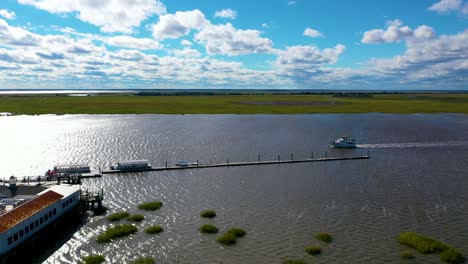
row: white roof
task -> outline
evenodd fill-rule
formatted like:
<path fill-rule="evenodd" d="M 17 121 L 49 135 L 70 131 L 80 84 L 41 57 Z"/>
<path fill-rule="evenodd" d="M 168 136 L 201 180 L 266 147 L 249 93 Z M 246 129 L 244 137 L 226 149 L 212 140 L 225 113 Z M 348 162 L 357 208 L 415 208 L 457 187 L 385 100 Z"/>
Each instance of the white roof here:
<path fill-rule="evenodd" d="M 54 185 L 38 194 L 39 195 L 40 195 L 47 192 L 51 190 L 64 196 L 65 197 L 61 199 L 63 199 L 71 195 L 80 190 L 80 188 L 76 186 L 64 184 L 60 185 Z"/>
<path fill-rule="evenodd" d="M 126 161 L 120 161 L 117 163 L 122 164 L 145 164 L 150 162 L 147 160 L 128 160 Z"/>
<path fill-rule="evenodd" d="M 85 164 L 56 164 L 58 165 L 54 165 L 54 167 L 89 167 L 89 165 Z"/>

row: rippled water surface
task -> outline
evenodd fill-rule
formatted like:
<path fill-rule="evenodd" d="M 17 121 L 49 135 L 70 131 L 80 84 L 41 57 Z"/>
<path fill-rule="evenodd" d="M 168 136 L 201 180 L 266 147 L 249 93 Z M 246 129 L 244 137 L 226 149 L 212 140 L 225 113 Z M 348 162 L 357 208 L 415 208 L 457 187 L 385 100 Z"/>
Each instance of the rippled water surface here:
<path fill-rule="evenodd" d="M 72 238 L 47 259 L 45 263 L 74 263 L 84 255 L 97 252 L 105 255 L 109 263 L 126 263 L 140 256 L 152 256 L 160 263 L 279 263 L 288 258 L 300 258 L 312 263 L 399 263 L 402 247 L 394 240 L 401 231 L 413 230 L 447 242 L 468 255 L 468 115 L 406 115 L 362 114 L 354 115 L 87 115 L 0 117 L 0 177 L 41 174 L 56 163 L 88 163 L 95 168 L 107 168 L 115 161 L 129 159 L 148 159 L 155 165 L 174 164 L 180 160 L 199 161 L 203 163 L 224 162 L 228 156 L 231 161 L 256 160 L 258 154 L 264 159 L 290 158 L 291 153 L 297 158 L 325 156 L 352 156 L 370 152 L 371 159 L 365 160 L 202 169 L 195 170 L 106 175 L 99 179 L 84 180 L 83 187 L 105 188 L 105 205 L 113 212 L 121 210 L 144 214 L 146 219 L 137 225 L 140 230 L 136 235 L 107 244 L 97 244 L 94 237 L 111 224 L 102 217 L 91 218 Z M 239 240 L 235 247 L 223 247 L 216 243 L 216 236 L 199 234 L 196 228 L 205 223 L 214 223 L 223 231 L 234 226 L 246 228 L 247 236 Z M 329 245 L 322 245 L 323 254 L 317 257 L 306 256 L 305 246 L 319 244 L 312 235 L 321 230 L 333 233 L 335 240 Z M 352 136 L 361 144 L 359 149 L 341 151 L 329 149 L 327 142 L 344 134 Z M 136 205 L 147 200 L 161 200 L 165 205 L 157 212 L 139 212 Z M 151 224 L 161 224 L 165 230 L 161 235 L 150 236 L 140 231 Z M 417 255 L 414 263 L 440 263 L 438 256 Z M 212 220 L 200 219 L 199 212 L 208 208 L 216 210 L 218 216 Z"/>

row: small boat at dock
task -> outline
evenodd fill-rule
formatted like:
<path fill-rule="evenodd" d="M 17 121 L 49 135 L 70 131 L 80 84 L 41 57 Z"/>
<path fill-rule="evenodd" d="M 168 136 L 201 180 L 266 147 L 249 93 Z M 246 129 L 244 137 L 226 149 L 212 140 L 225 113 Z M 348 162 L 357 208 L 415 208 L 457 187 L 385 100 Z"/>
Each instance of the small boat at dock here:
<path fill-rule="evenodd" d="M 152 167 L 148 160 L 130 160 L 126 161 L 120 161 L 115 165 L 110 167 L 110 170 L 117 171 L 125 172 L 136 171 L 145 171 L 152 170 Z"/>
<path fill-rule="evenodd" d="M 59 165 L 55 165 L 52 169 L 47 171 L 45 174 L 48 178 L 52 178 L 71 175 L 79 175 L 84 178 L 98 177 L 101 176 L 101 173 L 97 171 L 92 171 L 89 165 L 83 164 L 61 164 Z"/>
<path fill-rule="evenodd" d="M 335 148 L 355 148 L 357 147 L 356 143 L 354 139 L 350 139 L 347 137 L 342 137 L 338 139 L 332 142 L 331 141 L 331 146 Z"/>

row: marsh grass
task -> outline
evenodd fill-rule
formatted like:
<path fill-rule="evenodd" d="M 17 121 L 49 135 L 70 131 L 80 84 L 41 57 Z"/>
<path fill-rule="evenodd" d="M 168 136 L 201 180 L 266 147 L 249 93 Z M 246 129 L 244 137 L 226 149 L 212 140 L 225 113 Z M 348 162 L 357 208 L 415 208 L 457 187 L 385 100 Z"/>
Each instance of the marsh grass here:
<path fill-rule="evenodd" d="M 129 214 L 128 212 L 118 212 L 116 213 L 110 214 L 110 215 L 106 217 L 106 219 L 112 222 L 121 220 L 126 218 L 130 215 Z"/>
<path fill-rule="evenodd" d="M 141 257 L 137 259 L 130 263 L 135 264 L 153 264 L 155 263 L 155 259 L 151 257 Z"/>
<path fill-rule="evenodd" d="M 293 259 L 289 260 L 285 260 L 284 259 L 283 264 L 305 264 L 306 262 L 304 260 L 300 259 Z"/>
<path fill-rule="evenodd" d="M 414 257 L 413 253 L 409 250 L 405 250 L 400 253 L 400 257 L 403 259 L 413 259 Z"/>
<path fill-rule="evenodd" d="M 454 264 L 459 264 L 464 263 L 465 259 L 464 255 L 456 249 L 444 243 L 423 235 L 412 232 L 402 232 L 398 238 L 398 242 L 409 247 L 414 249 L 423 254 L 440 254 L 441 260 L 447 263 Z"/>
<path fill-rule="evenodd" d="M 373 112 L 386 113 L 468 113 L 466 105 L 468 101 L 468 94 L 454 94 L 446 93 L 442 94 L 377 94 L 370 97 L 334 97 L 330 95 L 275 95 L 271 94 L 255 95 L 218 95 L 204 96 L 200 95 L 192 96 L 143 96 L 121 95 L 100 95 L 79 97 L 47 95 L 35 96 L 0 96 L 0 112 L 9 112 L 17 114 L 145 114 L 149 113 L 166 114 L 299 114 L 322 113 L 369 113 Z M 268 102 L 259 106 L 257 102 Z"/>
<path fill-rule="evenodd" d="M 320 246 L 317 246 L 313 245 L 315 246 L 310 246 L 306 247 L 305 251 L 309 254 L 312 255 L 318 255 L 322 253 L 322 251 Z"/>
<path fill-rule="evenodd" d="M 224 245 L 232 245 L 236 244 L 237 238 L 234 234 L 230 233 L 224 233 L 222 236 L 218 237 L 217 242 Z"/>
<path fill-rule="evenodd" d="M 128 221 L 136 222 L 140 222 L 144 220 L 146 218 L 143 215 L 139 214 L 134 214 L 136 215 L 132 215 L 127 218 Z"/>
<path fill-rule="evenodd" d="M 223 236 L 218 237 L 217 241 L 222 244 L 225 245 L 232 245 L 236 244 L 238 238 L 245 236 L 246 234 L 245 230 L 244 230 L 240 228 L 231 228 L 222 235 Z"/>
<path fill-rule="evenodd" d="M 113 239 L 121 237 L 128 236 L 137 232 L 137 228 L 134 226 L 129 224 L 125 224 L 123 225 L 118 225 L 114 227 L 109 228 L 103 233 L 97 236 L 96 240 L 100 243 L 104 243 L 111 242 Z"/>
<path fill-rule="evenodd" d="M 158 225 L 154 225 L 149 227 L 144 230 L 146 232 L 144 233 L 151 234 L 158 234 L 162 232 L 163 232 L 163 228 L 162 227 Z"/>
<path fill-rule="evenodd" d="M 240 228 L 232 228 L 230 229 L 226 232 L 234 235 L 234 236 L 238 238 L 241 237 L 245 236 L 246 234 L 245 230 L 244 230 Z"/>
<path fill-rule="evenodd" d="M 199 229 L 200 232 L 206 234 L 214 234 L 218 233 L 218 228 L 215 226 L 211 224 L 206 224 L 202 225 Z"/>
<path fill-rule="evenodd" d="M 202 211 L 200 215 L 202 216 L 200 217 L 208 218 L 212 218 L 216 217 L 216 212 L 213 210 L 206 210 Z"/>
<path fill-rule="evenodd" d="M 105 257 L 101 255 L 88 255 L 90 256 L 83 257 L 81 261 L 78 262 L 78 264 L 99 264 L 104 262 L 105 261 Z"/>
<path fill-rule="evenodd" d="M 447 245 L 439 241 L 433 239 L 429 237 L 412 232 L 404 232 L 399 235 L 398 239 L 399 243 L 407 246 L 414 249 L 423 254 L 432 254 L 439 253 L 449 248 Z"/>
<path fill-rule="evenodd" d="M 323 242 L 327 243 L 331 243 L 333 239 L 332 235 L 330 233 L 324 232 L 320 232 L 315 235 L 315 238 Z"/>
<path fill-rule="evenodd" d="M 155 211 L 161 208 L 163 204 L 162 202 L 158 201 L 152 201 L 154 202 L 149 202 L 143 203 L 138 206 L 139 209 L 149 211 Z"/>
<path fill-rule="evenodd" d="M 440 256 L 441 260 L 447 263 L 454 264 L 460 264 L 465 262 L 465 258 L 463 254 L 459 251 L 453 248 L 449 248 L 441 253 Z"/>

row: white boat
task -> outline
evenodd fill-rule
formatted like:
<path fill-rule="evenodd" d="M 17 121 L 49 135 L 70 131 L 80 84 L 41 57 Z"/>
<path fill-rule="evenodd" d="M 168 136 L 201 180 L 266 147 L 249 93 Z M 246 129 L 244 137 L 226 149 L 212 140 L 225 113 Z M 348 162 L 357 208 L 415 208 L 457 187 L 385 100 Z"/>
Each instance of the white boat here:
<path fill-rule="evenodd" d="M 122 161 L 118 162 L 115 166 L 111 166 L 110 170 L 129 171 L 143 171 L 152 169 L 152 167 L 148 160 L 130 160 L 128 161 Z"/>
<path fill-rule="evenodd" d="M 91 170 L 89 166 L 84 164 L 62 164 L 60 165 L 55 165 L 52 170 L 48 170 L 45 175 L 47 176 L 51 176 L 59 174 L 82 174 L 91 173 Z"/>
<path fill-rule="evenodd" d="M 331 142 L 332 147 L 337 148 L 356 148 L 356 143 L 354 139 L 350 139 L 347 137 L 343 137 Z"/>

